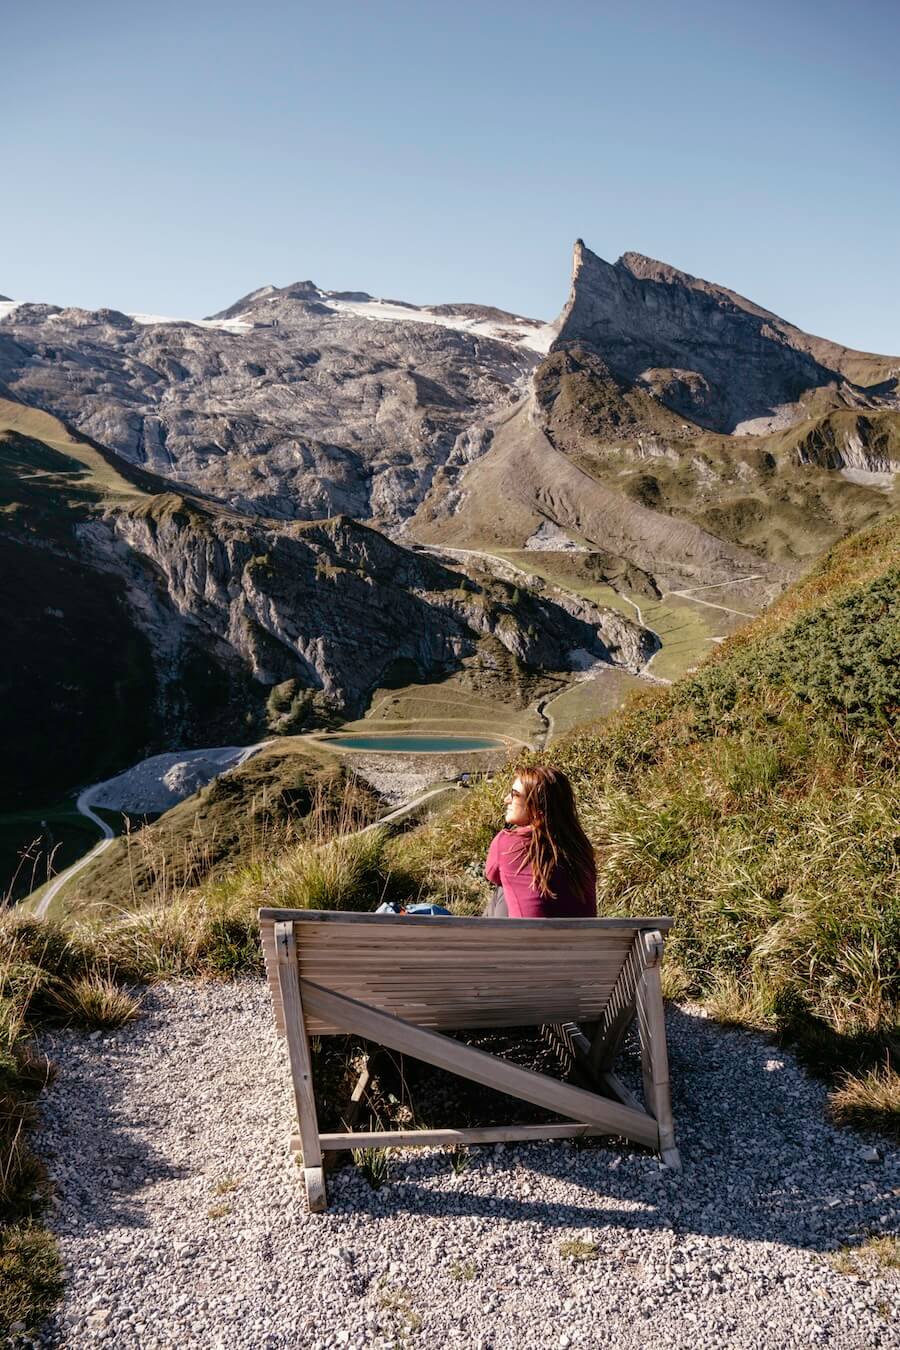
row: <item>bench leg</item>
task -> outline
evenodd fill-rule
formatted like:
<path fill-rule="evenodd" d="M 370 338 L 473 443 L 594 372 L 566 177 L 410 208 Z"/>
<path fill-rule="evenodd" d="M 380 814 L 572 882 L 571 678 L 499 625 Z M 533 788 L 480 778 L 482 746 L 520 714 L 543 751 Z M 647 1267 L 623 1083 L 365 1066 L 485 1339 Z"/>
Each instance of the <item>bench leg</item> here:
<path fill-rule="evenodd" d="M 311 1058 L 300 993 L 298 960 L 292 922 L 275 924 L 278 959 L 278 973 L 292 1081 L 302 1146 L 305 1191 L 310 1212 L 320 1212 L 326 1208 L 327 1198 L 324 1180 L 322 1153 L 319 1136 Z"/>
<path fill-rule="evenodd" d="M 322 1167 L 304 1167 L 304 1185 L 309 1212 L 315 1213 L 324 1211 L 327 1206 L 327 1195 L 324 1178 L 324 1172 Z"/>
<path fill-rule="evenodd" d="M 659 1129 L 659 1151 L 664 1164 L 676 1170 L 680 1169 L 680 1158 L 676 1146 L 673 1126 L 663 1001 L 658 962 L 644 967 L 639 979 L 636 992 L 636 1003 L 640 1035 L 644 1095 L 647 1108 L 656 1119 Z"/>

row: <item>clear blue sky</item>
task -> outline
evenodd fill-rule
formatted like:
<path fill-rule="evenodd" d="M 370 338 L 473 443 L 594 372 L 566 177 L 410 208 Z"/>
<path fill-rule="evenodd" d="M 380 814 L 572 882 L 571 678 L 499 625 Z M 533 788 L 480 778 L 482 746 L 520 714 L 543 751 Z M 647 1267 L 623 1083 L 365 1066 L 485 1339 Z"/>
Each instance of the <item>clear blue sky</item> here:
<path fill-rule="evenodd" d="M 900 7 L 895 0 L 711 0 L 421 1 L 158 0 L 147 6 L 108 0 L 34 0 L 5 8 L 2 21 L 0 292 L 20 298 L 199 318 L 260 285 L 309 278 L 330 289 L 358 289 L 415 302 L 474 300 L 549 319 L 567 296 L 572 241 L 578 236 L 609 261 L 632 248 L 733 288 L 815 333 L 858 347 L 900 354 Z"/>

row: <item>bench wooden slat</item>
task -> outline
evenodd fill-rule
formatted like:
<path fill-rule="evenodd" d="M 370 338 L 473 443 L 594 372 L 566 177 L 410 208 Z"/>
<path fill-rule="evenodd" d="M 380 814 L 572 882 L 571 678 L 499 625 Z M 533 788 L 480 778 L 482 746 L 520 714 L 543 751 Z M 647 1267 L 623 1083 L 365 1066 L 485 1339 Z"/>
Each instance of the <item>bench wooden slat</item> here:
<path fill-rule="evenodd" d="M 341 928 L 348 926 L 378 926 L 392 925 L 434 927 L 450 926 L 461 928 L 508 930 L 519 928 L 539 929 L 545 932 L 552 930 L 575 931 L 579 928 L 647 930 L 669 931 L 674 920 L 669 916 L 641 917 L 618 916 L 580 919 L 544 919 L 536 920 L 471 918 L 435 915 L 398 915 L 303 909 L 284 909 L 261 907 L 257 913 L 260 924 L 288 921 L 311 922 L 335 924 Z"/>
<path fill-rule="evenodd" d="M 324 1133 L 320 1135 L 321 1147 L 326 1151 L 386 1146 L 401 1147 L 441 1147 L 514 1141 L 533 1142 L 568 1138 L 595 1137 L 609 1134 L 606 1129 L 586 1124 L 560 1121 L 544 1125 L 519 1125 L 441 1129 Z M 300 1135 L 291 1137 L 291 1150 L 298 1153 L 302 1150 Z"/>
<path fill-rule="evenodd" d="M 572 1020 L 596 1021 L 604 1012 L 637 933 L 646 928 L 647 920 L 465 921 L 429 916 L 342 915 L 340 923 L 319 911 L 295 911 L 301 916 L 295 925 L 300 975 L 339 993 L 361 997 L 378 1008 L 435 1029 L 477 1029 Z M 275 965 L 274 924 L 262 910 L 263 945 L 268 965 Z M 340 1034 L 340 1030 L 310 1012 L 307 1024 L 312 1035 Z"/>

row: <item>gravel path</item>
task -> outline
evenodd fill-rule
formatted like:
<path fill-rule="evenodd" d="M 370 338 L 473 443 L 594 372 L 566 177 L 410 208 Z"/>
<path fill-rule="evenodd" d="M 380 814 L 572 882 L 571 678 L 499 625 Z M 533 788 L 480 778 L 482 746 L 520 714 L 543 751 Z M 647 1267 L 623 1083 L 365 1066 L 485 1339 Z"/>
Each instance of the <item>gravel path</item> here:
<path fill-rule="evenodd" d="M 455 1173 L 445 1152 L 410 1151 L 394 1156 L 390 1182 L 375 1192 L 354 1167 L 330 1177 L 331 1209 L 323 1216 L 305 1214 L 297 1171 L 287 1151 L 292 1106 L 284 1050 L 274 1035 L 267 991 L 260 981 L 159 987 L 147 994 L 142 1020 L 113 1034 L 48 1036 L 43 1046 L 59 1064 L 59 1077 L 43 1096 L 43 1124 L 37 1142 L 58 1184 L 55 1220 L 70 1280 L 58 1323 L 45 1332 L 43 1345 L 158 1347 L 478 1347 L 482 1350 L 614 1346 L 618 1349 L 815 1346 L 852 1350 L 899 1345 L 900 1273 L 865 1264 L 858 1275 L 839 1273 L 828 1254 L 869 1234 L 895 1232 L 900 1191 L 900 1153 L 879 1146 L 877 1162 L 865 1141 L 826 1122 L 823 1089 L 763 1039 L 673 1008 L 669 1013 L 676 1127 L 685 1167 L 680 1175 L 667 1172 L 650 1156 L 623 1148 L 562 1144 L 472 1149 L 466 1169 Z M 580 1262 L 565 1253 L 572 1240 L 585 1244 Z"/>

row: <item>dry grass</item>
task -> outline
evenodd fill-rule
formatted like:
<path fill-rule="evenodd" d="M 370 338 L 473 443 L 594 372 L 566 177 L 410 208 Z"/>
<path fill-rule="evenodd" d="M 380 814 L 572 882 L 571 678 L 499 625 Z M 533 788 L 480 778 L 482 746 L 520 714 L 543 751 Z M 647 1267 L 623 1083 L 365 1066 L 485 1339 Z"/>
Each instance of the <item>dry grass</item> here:
<path fill-rule="evenodd" d="M 688 974 L 675 962 L 665 955 L 660 971 L 662 992 L 664 999 L 677 1002 L 688 998 L 692 990 L 693 982 Z"/>
<path fill-rule="evenodd" d="M 595 1242 L 579 1239 L 567 1239 L 560 1244 L 559 1250 L 561 1258 L 577 1263 L 584 1263 L 596 1260 L 599 1256 L 599 1247 Z"/>
<path fill-rule="evenodd" d="M 374 793 L 345 772 L 337 756 L 304 736 L 296 746 L 283 740 L 265 749 L 229 774 L 215 780 L 153 822 L 140 828 L 130 828 L 57 894 L 50 911 L 52 917 L 98 918 L 103 923 L 124 907 L 135 911 L 149 904 L 176 903 L 208 881 L 225 879 L 237 868 L 264 868 L 299 843 L 318 840 L 371 823 L 382 807 Z"/>
<path fill-rule="evenodd" d="M 0 1229 L 0 1329 L 8 1336 L 12 1327 L 35 1328 L 51 1310 L 61 1295 L 63 1286 L 62 1267 L 53 1237 L 35 1223 L 26 1222 Z"/>
<path fill-rule="evenodd" d="M 0 1335 L 8 1335 L 11 1325 L 21 1323 L 27 1328 L 35 1327 L 50 1309 L 61 1291 L 61 1265 L 53 1239 L 38 1226 L 47 1194 L 47 1182 L 43 1167 L 30 1148 L 27 1132 L 33 1121 L 32 1099 L 46 1081 L 51 1071 L 47 1061 L 35 1056 L 28 1043 L 27 1012 L 45 982 L 40 969 L 0 946 Z"/>
<path fill-rule="evenodd" d="M 0 1220 L 4 1225 L 0 1239 L 0 1339 L 14 1322 L 31 1329 L 46 1316 L 61 1291 L 61 1269 L 53 1239 L 39 1225 L 48 1188 L 42 1167 L 29 1148 L 27 1135 L 32 1119 L 31 1099 L 46 1082 L 51 1066 L 30 1051 L 31 1033 L 41 1025 L 71 1023 L 103 1029 L 119 1026 L 138 1015 L 140 1005 L 125 986 L 169 976 L 226 976 L 261 968 L 256 912 L 260 904 L 333 909 L 371 909 L 392 886 L 406 886 L 385 862 L 386 837 L 381 830 L 354 833 L 366 819 L 367 802 L 349 785 L 339 801 L 324 786 L 288 846 L 269 835 L 267 848 L 227 877 L 192 888 L 177 869 L 157 866 L 150 904 L 133 912 L 104 910 L 67 927 L 13 910 L 0 914 Z M 227 1197 L 238 1182 L 225 1177 L 214 1190 L 219 1199 L 208 1210 L 211 1219 L 225 1217 L 232 1209 Z"/>
<path fill-rule="evenodd" d="M 715 983 L 704 993 L 703 1006 L 711 1017 L 725 1025 L 748 1026 L 763 1030 L 771 1028 L 774 1018 L 774 1011 L 771 993 L 765 986 L 753 981 L 743 980 L 725 971 L 718 976 Z"/>
<path fill-rule="evenodd" d="M 873 1269 L 888 1270 L 900 1270 L 900 1238 L 892 1235 L 870 1237 L 857 1247 L 843 1247 L 829 1258 L 831 1266 L 841 1274 L 859 1276 L 871 1275 Z"/>
<path fill-rule="evenodd" d="M 63 1016 L 74 1024 L 88 1026 L 99 1029 L 111 1029 L 123 1026 L 139 1016 L 140 1000 L 116 983 L 110 976 L 99 971 L 93 971 L 85 975 L 63 984 L 55 991 L 53 997 Z"/>
<path fill-rule="evenodd" d="M 839 1085 L 830 1095 L 830 1106 L 832 1114 L 839 1123 L 853 1125 L 860 1128 L 879 1130 L 900 1141 L 900 1073 L 887 1065 L 859 1075 L 845 1074 Z"/>

